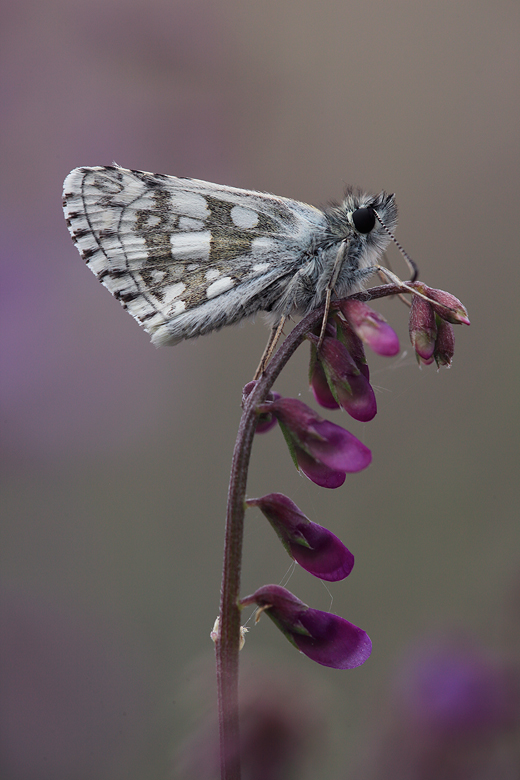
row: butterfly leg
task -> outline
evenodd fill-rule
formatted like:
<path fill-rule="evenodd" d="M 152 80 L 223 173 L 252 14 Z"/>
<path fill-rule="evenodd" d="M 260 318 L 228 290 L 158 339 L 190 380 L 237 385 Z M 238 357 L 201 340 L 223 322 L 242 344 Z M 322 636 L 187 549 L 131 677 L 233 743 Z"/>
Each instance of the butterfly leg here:
<path fill-rule="evenodd" d="M 416 290 L 412 287 L 410 287 L 408 283 L 401 280 L 398 276 L 388 269 L 383 266 L 377 266 L 374 267 L 380 275 L 386 277 L 390 281 L 395 284 L 414 294 L 424 298 L 425 300 L 429 300 L 428 297 Z"/>
<path fill-rule="evenodd" d="M 326 293 L 325 307 L 318 343 L 317 348 L 318 352 L 323 342 L 325 336 L 330 308 L 332 289 L 328 286 Z"/>
<path fill-rule="evenodd" d="M 260 362 L 254 376 L 254 380 L 259 379 L 269 362 L 275 349 L 282 332 L 286 317 L 282 316 L 278 324 L 272 328 L 267 344 L 265 348 Z"/>
<path fill-rule="evenodd" d="M 319 351 L 324 340 L 330 308 L 332 293 L 336 284 L 343 262 L 347 249 L 347 241 L 343 241 L 339 249 L 338 250 L 331 276 L 328 282 L 326 290 L 325 307 L 317 349 Z"/>
<path fill-rule="evenodd" d="M 404 290 L 408 291 L 408 292 L 429 302 L 430 298 L 420 291 L 410 286 L 410 284 L 401 280 L 398 276 L 388 269 L 382 266 L 375 266 L 374 268 L 380 275 L 385 277 L 390 281 L 399 286 Z M 406 305 L 410 306 L 410 303 L 399 293 L 398 296 Z"/>

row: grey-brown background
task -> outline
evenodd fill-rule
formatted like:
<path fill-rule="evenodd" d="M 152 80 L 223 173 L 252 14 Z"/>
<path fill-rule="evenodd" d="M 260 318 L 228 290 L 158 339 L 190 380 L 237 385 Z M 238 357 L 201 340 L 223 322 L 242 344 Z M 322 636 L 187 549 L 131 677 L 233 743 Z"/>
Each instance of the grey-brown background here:
<path fill-rule="evenodd" d="M 284 195 L 319 205 L 340 197 L 346 184 L 396 192 L 400 213 L 398 237 L 419 264 L 424 281 L 457 294 L 467 305 L 473 325 L 456 329 L 457 349 L 452 370 L 418 369 L 406 339 L 406 310 L 397 301 L 380 306 L 402 336 L 403 357 L 371 361 L 380 412 L 370 425 L 355 424 L 339 412 L 328 416 L 357 434 L 373 450 L 373 465 L 336 491 L 323 491 L 295 472 L 278 430 L 256 442 L 248 494 L 284 491 L 312 518 L 334 530 L 357 556 L 350 579 L 326 589 L 299 569 L 288 587 L 315 608 L 330 609 L 366 629 L 375 643 L 371 660 L 357 671 L 341 672 L 319 667 L 295 652 L 266 618 L 250 633 L 242 655 L 245 681 L 281 666 L 299 675 L 300 685 L 321 688 L 329 732 L 321 778 L 351 777 L 382 704 L 392 670 L 410 643 L 435 631 L 468 630 L 493 647 L 501 642 L 508 619 L 506 602 L 518 579 L 518 329 L 519 4 L 513 1 L 253 0 L 87 0 L 22 0 L 2 5 L 2 223 L 3 283 L 2 457 L 5 480 L 2 580 L 5 665 L 3 778 L 41 779 L 169 777 L 177 749 L 197 718 L 198 700 L 211 705 L 214 694 L 206 669 L 213 659 L 209 633 L 217 612 L 227 477 L 238 419 L 241 388 L 252 375 L 268 332 L 260 320 L 169 349 L 154 350 L 147 336 L 85 269 L 68 235 L 61 213 L 61 182 L 73 166 L 109 164 L 187 176 Z M 247 517 L 243 593 L 284 578 L 289 560 L 258 513 Z M 311 402 L 306 381 L 306 349 L 301 350 L 276 389 Z"/>

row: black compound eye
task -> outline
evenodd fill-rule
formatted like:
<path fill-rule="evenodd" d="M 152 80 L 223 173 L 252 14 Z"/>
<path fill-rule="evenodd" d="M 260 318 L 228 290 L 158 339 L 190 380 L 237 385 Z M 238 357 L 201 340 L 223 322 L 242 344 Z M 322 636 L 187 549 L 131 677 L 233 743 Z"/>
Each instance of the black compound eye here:
<path fill-rule="evenodd" d="M 368 234 L 375 227 L 376 218 L 373 208 L 361 207 L 352 212 L 352 221 L 357 231 L 362 234 Z"/>

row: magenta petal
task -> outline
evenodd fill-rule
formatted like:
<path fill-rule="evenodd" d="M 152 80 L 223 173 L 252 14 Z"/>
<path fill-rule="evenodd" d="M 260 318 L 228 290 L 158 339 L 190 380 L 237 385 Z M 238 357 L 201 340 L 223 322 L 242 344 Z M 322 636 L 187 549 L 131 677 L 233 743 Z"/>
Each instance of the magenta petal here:
<path fill-rule="evenodd" d="M 322 366 L 319 360 L 316 360 L 312 373 L 310 385 L 314 396 L 318 404 L 325 408 L 332 409 L 338 409 L 339 405 L 335 399 L 330 389 Z"/>
<path fill-rule="evenodd" d="M 451 294 L 445 291 L 437 289 L 433 289 L 420 282 L 415 282 L 410 285 L 421 292 L 433 301 L 433 307 L 438 315 L 443 319 L 452 324 L 463 324 L 470 325 L 468 313 L 461 301 Z"/>
<path fill-rule="evenodd" d="M 258 414 L 258 416 L 256 424 L 255 433 L 260 434 L 266 433 L 273 428 L 277 423 L 277 419 L 273 416 L 268 413 Z"/>
<path fill-rule="evenodd" d="M 303 450 L 299 448 L 295 447 L 295 453 L 299 469 L 312 481 L 319 486 L 332 489 L 338 488 L 345 482 L 346 472 L 344 471 L 333 470 L 321 462 L 315 459 Z"/>
<path fill-rule="evenodd" d="M 309 547 L 293 542 L 288 544 L 295 560 L 307 571 L 315 576 L 327 581 L 340 581 L 349 575 L 354 565 L 354 556 L 342 542 L 333 533 L 319 525 L 310 522 L 298 526 L 298 530 L 310 546 Z"/>
<path fill-rule="evenodd" d="M 293 633 L 293 639 L 300 651 L 319 664 L 334 668 L 342 669 L 355 668 L 363 664 L 370 655 L 372 647 L 371 641 L 366 632 L 342 618 L 332 614 L 313 609 L 309 609 L 299 615 L 299 621 L 309 633 L 310 637 L 299 633 Z"/>
<path fill-rule="evenodd" d="M 313 456 L 331 469 L 351 473 L 357 472 L 367 467 L 370 463 L 372 458 L 371 451 L 351 433 L 327 420 L 321 420 L 314 423 L 312 427 L 319 434 L 320 438 L 306 441 L 307 448 Z"/>
<path fill-rule="evenodd" d="M 350 416 L 359 421 L 363 422 L 367 422 L 373 419 L 377 412 L 377 404 L 374 392 L 370 384 L 361 372 L 357 376 L 351 375 L 348 379 L 351 393 L 344 391 L 342 387 L 337 387 L 338 397 L 341 406 Z"/>
<path fill-rule="evenodd" d="M 397 334 L 380 314 L 365 303 L 357 300 L 350 299 L 342 303 L 341 310 L 352 326 L 356 334 L 366 343 L 370 346 L 375 353 L 384 356 L 394 356 L 398 353 L 400 348 Z"/>

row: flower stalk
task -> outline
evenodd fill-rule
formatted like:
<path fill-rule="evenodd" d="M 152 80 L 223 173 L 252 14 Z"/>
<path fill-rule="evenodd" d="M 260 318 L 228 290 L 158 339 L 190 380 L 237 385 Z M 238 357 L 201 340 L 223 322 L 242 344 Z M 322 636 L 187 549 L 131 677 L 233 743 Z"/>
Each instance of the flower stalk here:
<path fill-rule="evenodd" d="M 304 339 L 310 327 L 320 321 L 324 311 L 319 309 L 310 314 L 296 326 L 273 357 L 266 370 L 244 402 L 244 408 L 239 427 L 233 455 L 228 495 L 222 581 L 221 588 L 219 634 L 215 643 L 216 651 L 218 706 L 220 742 L 221 780 L 240 780 L 239 728 L 238 709 L 238 658 L 240 639 L 240 611 L 239 604 L 247 477 L 251 452 L 257 421 L 257 408 L 266 398 L 280 372 Z"/>

